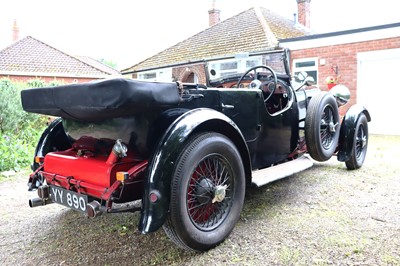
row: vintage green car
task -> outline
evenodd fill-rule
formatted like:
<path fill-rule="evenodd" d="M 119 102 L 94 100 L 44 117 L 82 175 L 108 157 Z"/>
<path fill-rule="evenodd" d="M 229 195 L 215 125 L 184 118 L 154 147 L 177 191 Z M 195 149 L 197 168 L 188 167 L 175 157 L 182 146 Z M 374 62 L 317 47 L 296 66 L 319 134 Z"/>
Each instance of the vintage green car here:
<path fill-rule="evenodd" d="M 303 84 L 294 89 L 289 69 L 289 52 L 285 50 L 269 51 L 263 65 L 252 67 L 245 73 L 226 75 L 214 80 L 209 80 L 207 85 L 172 82 L 159 83 L 127 79 L 109 79 L 86 83 L 25 90 L 21 93 L 23 107 L 25 111 L 60 117 L 51 123 L 41 136 L 36 149 L 28 184 L 30 190 L 37 190 L 39 196 L 28 201 L 31 207 L 41 206 L 55 202 L 84 213 L 91 218 L 101 213 L 129 212 L 140 211 L 139 231 L 143 233 L 154 232 L 162 226 L 169 237 L 179 246 L 190 250 L 203 251 L 213 248 L 226 239 L 239 219 L 244 202 L 246 187 L 251 185 L 260 186 L 311 167 L 314 161 L 326 161 L 334 155 L 350 169 L 356 169 L 362 166 L 367 152 L 369 112 L 362 105 L 352 105 L 341 119 L 337 108 L 347 102 L 350 95 L 344 85 L 327 92 L 305 86 L 311 81 L 307 76 L 298 77 Z"/>

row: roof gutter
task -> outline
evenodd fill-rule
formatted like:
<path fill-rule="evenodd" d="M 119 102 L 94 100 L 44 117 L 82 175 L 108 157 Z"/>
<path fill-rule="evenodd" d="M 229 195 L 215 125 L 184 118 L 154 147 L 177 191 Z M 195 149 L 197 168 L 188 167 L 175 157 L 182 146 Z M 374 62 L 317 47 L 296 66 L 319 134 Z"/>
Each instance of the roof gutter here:
<path fill-rule="evenodd" d="M 393 24 L 388 24 L 375 26 L 360 28 L 348 30 L 339 31 L 326 33 L 318 34 L 307 35 L 299 37 L 282 39 L 279 40 L 280 43 L 292 42 L 308 40 L 318 39 L 330 37 L 334 37 L 344 35 L 367 32 L 369 31 L 373 31 L 393 28 L 400 27 L 400 23 L 391 23 Z"/>

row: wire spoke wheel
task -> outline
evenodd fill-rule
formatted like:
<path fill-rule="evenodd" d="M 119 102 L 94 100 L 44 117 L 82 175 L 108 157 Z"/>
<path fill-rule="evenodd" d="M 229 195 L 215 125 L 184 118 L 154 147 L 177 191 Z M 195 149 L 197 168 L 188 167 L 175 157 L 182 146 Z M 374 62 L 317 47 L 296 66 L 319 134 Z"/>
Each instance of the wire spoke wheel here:
<path fill-rule="evenodd" d="M 233 175 L 226 159 L 218 155 L 210 155 L 202 160 L 197 166 L 192 174 L 188 184 L 187 197 L 187 210 L 192 223 L 201 230 L 211 230 L 219 225 L 226 217 L 232 204 L 232 197 Z"/>
<path fill-rule="evenodd" d="M 307 149 L 313 159 L 319 161 L 325 161 L 330 159 L 334 153 L 338 143 L 340 130 L 339 119 L 340 119 L 337 104 L 333 96 L 329 93 L 325 92 L 321 92 L 311 98 L 306 114 L 305 125 L 305 134 Z"/>
<path fill-rule="evenodd" d="M 346 167 L 350 170 L 354 170 L 360 168 L 363 164 L 366 156 L 368 144 L 368 121 L 365 115 L 361 114 L 357 121 L 355 126 L 354 137 L 349 139 L 353 139 L 353 145 L 348 160 L 345 161 Z"/>
<path fill-rule="evenodd" d="M 322 145 L 323 148 L 327 150 L 331 147 L 335 138 L 336 131 L 334 127 L 338 122 L 339 121 L 335 121 L 335 118 L 333 114 L 334 111 L 330 105 L 325 106 L 325 107 L 321 116 L 320 136 Z"/>
<path fill-rule="evenodd" d="M 361 158 L 359 157 L 362 156 L 364 148 L 366 147 L 367 139 L 366 133 L 363 125 L 360 125 L 359 129 L 358 129 L 356 138 L 355 147 L 355 154 L 357 158 Z"/>
<path fill-rule="evenodd" d="M 225 136 L 215 132 L 206 132 L 192 136 L 181 148 L 180 154 L 177 160 L 173 177 L 171 181 L 171 188 L 170 211 L 167 219 L 163 227 L 167 235 L 180 247 L 190 250 L 203 251 L 211 249 L 226 239 L 236 224 L 243 206 L 245 191 L 245 176 L 240 154 L 233 142 Z"/>

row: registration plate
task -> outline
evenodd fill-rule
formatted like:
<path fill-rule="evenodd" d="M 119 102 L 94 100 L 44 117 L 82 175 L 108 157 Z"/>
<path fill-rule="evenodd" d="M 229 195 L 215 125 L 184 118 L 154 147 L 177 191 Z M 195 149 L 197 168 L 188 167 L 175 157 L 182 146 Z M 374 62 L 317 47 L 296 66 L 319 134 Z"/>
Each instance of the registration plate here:
<path fill-rule="evenodd" d="M 85 212 L 87 207 L 88 201 L 88 197 L 85 195 L 79 194 L 75 192 L 64 189 L 59 187 L 51 186 L 50 187 L 50 196 L 52 201 L 68 207 L 78 211 Z"/>

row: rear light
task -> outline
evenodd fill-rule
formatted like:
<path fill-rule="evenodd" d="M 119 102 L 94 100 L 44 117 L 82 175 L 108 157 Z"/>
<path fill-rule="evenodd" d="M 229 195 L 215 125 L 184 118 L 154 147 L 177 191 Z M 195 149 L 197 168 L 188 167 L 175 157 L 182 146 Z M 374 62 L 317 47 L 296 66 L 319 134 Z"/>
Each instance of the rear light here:
<path fill-rule="evenodd" d="M 160 200 L 161 196 L 159 192 L 160 191 L 154 190 L 152 191 L 151 191 L 149 195 L 149 199 L 151 203 L 156 203 Z"/>
<path fill-rule="evenodd" d="M 116 175 L 116 180 L 119 180 L 117 181 L 123 182 L 129 179 L 129 173 L 127 172 L 117 172 Z"/>
<path fill-rule="evenodd" d="M 39 164 L 43 164 L 44 160 L 44 157 L 38 156 L 36 156 L 34 160 L 35 162 L 35 163 Z"/>

